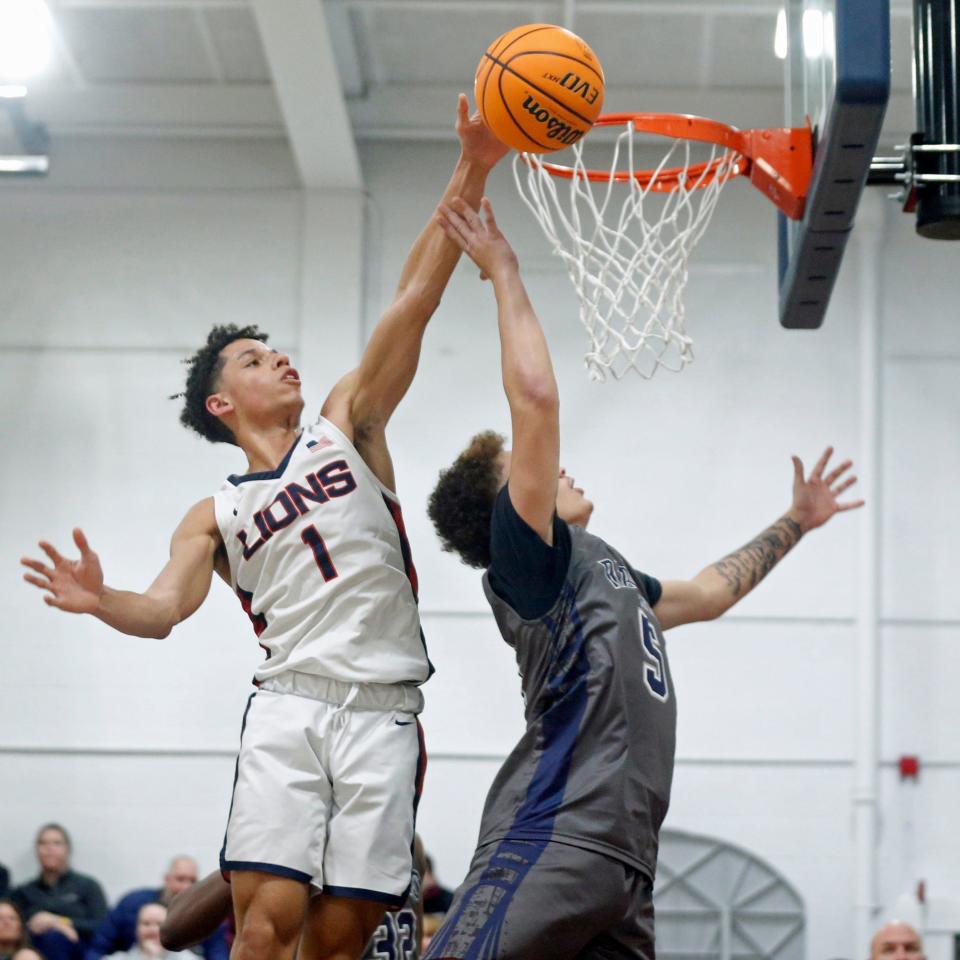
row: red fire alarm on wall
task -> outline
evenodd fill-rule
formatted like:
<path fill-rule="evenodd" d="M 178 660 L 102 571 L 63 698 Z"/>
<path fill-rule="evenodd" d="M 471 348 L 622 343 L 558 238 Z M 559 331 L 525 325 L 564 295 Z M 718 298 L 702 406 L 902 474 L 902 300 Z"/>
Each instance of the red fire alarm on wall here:
<path fill-rule="evenodd" d="M 910 755 L 904 755 L 899 758 L 899 769 L 901 780 L 906 780 L 908 779 L 917 780 L 919 775 L 920 761 L 918 756 Z"/>

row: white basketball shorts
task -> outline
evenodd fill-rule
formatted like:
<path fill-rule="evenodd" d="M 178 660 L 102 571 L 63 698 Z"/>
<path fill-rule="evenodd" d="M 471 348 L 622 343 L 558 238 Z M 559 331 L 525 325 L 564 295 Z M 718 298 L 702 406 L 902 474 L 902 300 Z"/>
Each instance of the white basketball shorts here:
<path fill-rule="evenodd" d="M 264 872 L 310 883 L 328 894 L 376 901 L 394 909 L 403 904 L 411 879 L 415 817 L 426 761 L 422 730 L 416 715 L 422 708 L 422 695 L 416 686 L 397 684 L 350 684 L 298 673 L 287 673 L 264 683 L 249 699 L 244 717 L 233 795 L 221 857 L 223 872 L 246 870 Z"/>

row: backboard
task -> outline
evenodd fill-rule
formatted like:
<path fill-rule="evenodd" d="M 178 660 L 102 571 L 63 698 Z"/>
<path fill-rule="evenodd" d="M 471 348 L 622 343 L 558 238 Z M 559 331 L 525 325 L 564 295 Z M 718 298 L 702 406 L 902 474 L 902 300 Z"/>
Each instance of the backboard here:
<path fill-rule="evenodd" d="M 785 127 L 799 127 L 810 121 L 814 132 L 815 161 L 803 218 L 794 222 L 778 212 L 780 300 L 780 322 L 787 328 L 817 328 L 822 324 L 876 148 L 890 92 L 890 0 L 786 0 Z"/>

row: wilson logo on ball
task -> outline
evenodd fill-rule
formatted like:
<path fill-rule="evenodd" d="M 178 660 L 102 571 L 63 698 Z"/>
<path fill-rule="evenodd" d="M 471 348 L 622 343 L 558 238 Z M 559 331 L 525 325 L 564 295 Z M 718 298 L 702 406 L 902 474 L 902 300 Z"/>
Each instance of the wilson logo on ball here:
<path fill-rule="evenodd" d="M 530 95 L 524 101 L 523 106 L 537 121 L 545 126 L 545 132 L 548 139 L 554 140 L 563 145 L 568 146 L 574 143 L 584 135 L 585 131 L 574 127 L 553 115 Z"/>

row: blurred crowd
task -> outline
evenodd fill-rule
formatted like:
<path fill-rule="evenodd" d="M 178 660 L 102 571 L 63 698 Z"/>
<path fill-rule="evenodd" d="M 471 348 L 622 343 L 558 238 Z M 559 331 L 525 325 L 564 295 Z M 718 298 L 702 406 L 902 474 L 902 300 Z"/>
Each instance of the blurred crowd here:
<path fill-rule="evenodd" d="M 98 879 L 72 869 L 72 846 L 69 833 L 61 824 L 47 823 L 38 830 L 35 845 L 38 873 L 32 880 L 13 886 L 8 870 L 0 864 L 0 960 L 100 960 L 106 956 L 131 960 L 163 960 L 178 957 L 188 960 L 228 960 L 232 938 L 232 923 L 226 922 L 209 937 L 187 951 L 169 951 L 161 944 L 161 930 L 172 899 L 198 882 L 198 864 L 191 856 L 174 856 L 159 886 L 140 887 L 125 894 L 111 908 Z M 452 893 L 438 884 L 428 855 L 422 868 L 423 927 L 415 941 L 428 941 L 451 903 Z"/>

